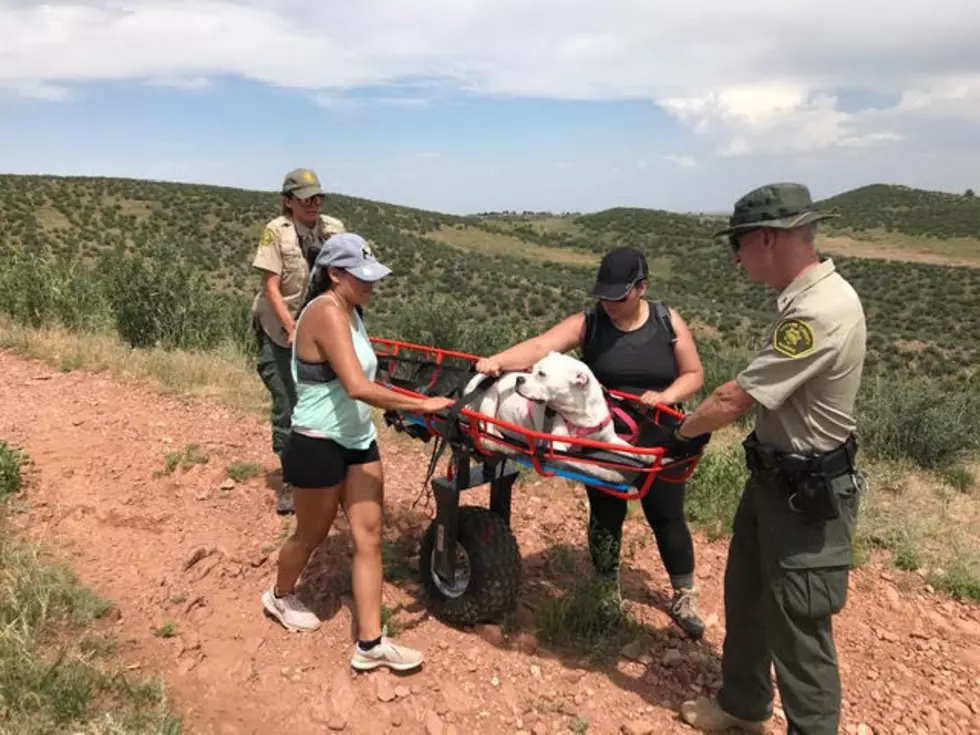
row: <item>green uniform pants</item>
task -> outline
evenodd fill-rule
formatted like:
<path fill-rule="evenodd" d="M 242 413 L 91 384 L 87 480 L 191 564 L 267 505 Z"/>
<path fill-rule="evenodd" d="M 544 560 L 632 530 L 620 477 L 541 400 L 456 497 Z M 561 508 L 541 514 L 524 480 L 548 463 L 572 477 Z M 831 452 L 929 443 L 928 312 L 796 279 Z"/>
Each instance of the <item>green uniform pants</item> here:
<path fill-rule="evenodd" d="M 256 327 L 256 337 L 258 341 L 257 371 L 271 396 L 272 449 L 280 457 L 285 448 L 291 425 L 291 416 L 297 400 L 296 391 L 291 372 L 291 350 L 280 346 L 271 341 L 260 327 Z"/>
<path fill-rule="evenodd" d="M 723 684 L 717 700 L 725 711 L 747 721 L 762 721 L 772 715 L 773 690 L 769 665 L 774 664 L 776 680 L 789 725 L 788 735 L 836 735 L 839 729 L 841 690 L 838 665 L 832 629 L 832 616 L 842 610 L 846 602 L 859 497 L 857 486 L 850 474 L 833 480 L 833 488 L 840 500 L 841 516 L 829 522 L 808 523 L 791 507 L 782 481 L 770 473 L 754 473 L 748 480 L 736 514 L 725 576 L 726 636 L 723 647 Z"/>

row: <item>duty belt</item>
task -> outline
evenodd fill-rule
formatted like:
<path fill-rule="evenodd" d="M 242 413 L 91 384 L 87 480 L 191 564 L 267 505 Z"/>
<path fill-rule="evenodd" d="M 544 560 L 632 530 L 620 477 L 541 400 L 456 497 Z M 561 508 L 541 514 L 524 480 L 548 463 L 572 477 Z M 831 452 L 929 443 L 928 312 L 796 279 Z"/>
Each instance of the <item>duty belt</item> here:
<path fill-rule="evenodd" d="M 819 475 L 834 477 L 854 472 L 857 447 L 856 437 L 851 434 L 843 444 L 828 452 L 807 454 L 783 452 L 759 441 L 756 435 L 753 431 L 743 442 L 746 455 L 746 465 L 750 472 L 770 472 L 788 476 Z"/>

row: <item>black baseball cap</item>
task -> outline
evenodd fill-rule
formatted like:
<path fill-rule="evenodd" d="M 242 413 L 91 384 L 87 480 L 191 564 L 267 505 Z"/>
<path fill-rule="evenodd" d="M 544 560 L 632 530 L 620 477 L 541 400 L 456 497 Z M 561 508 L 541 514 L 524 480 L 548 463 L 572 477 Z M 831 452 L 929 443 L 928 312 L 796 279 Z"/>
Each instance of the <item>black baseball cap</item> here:
<path fill-rule="evenodd" d="M 622 246 L 614 249 L 606 254 L 601 261 L 591 295 L 603 299 L 615 301 L 625 298 L 633 287 L 641 281 L 647 278 L 649 273 L 646 259 L 642 252 L 632 247 Z"/>

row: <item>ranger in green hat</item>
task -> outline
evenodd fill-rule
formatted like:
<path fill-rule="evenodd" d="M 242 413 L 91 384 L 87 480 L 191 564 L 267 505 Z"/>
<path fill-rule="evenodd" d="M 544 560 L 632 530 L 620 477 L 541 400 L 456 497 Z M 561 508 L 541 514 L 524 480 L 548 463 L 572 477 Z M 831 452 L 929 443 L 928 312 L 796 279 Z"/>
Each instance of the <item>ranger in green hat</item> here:
<path fill-rule="evenodd" d="M 307 293 L 310 269 L 323 243 L 333 234 L 346 231 L 343 221 L 320 213 L 325 194 L 315 172 L 303 168 L 290 171 L 284 178 L 281 190 L 281 214 L 266 224 L 251 266 L 262 273 L 263 283 L 253 302 L 253 326 L 258 344 L 257 370 L 272 398 L 271 414 L 273 451 L 281 457 L 291 425 L 291 413 L 297 399 L 290 367 L 290 359 L 295 320 Z M 289 485 L 282 484 L 277 490 L 277 513 L 288 514 L 294 512 Z"/>
<path fill-rule="evenodd" d="M 726 635 L 722 660 L 723 685 L 716 699 L 700 699 L 682 704 L 681 719 L 704 732 L 723 732 L 732 727 L 749 733 L 764 733 L 772 714 L 773 688 L 769 670 L 773 663 L 790 735 L 836 735 L 839 730 L 841 689 L 831 618 L 845 607 L 862 476 L 855 467 L 855 400 L 860 384 L 866 348 L 865 316 L 859 296 L 828 259 L 821 260 L 814 247 L 817 222 L 830 215 L 816 211 L 805 185 L 778 182 L 749 192 L 736 203 L 728 228 L 722 230 L 749 279 L 776 289 L 778 315 L 755 358 L 732 380 L 716 389 L 684 422 L 676 435 L 679 442 L 720 429 L 751 408 L 757 413 L 754 430 L 744 442 L 749 475 L 736 515 L 725 576 Z"/>

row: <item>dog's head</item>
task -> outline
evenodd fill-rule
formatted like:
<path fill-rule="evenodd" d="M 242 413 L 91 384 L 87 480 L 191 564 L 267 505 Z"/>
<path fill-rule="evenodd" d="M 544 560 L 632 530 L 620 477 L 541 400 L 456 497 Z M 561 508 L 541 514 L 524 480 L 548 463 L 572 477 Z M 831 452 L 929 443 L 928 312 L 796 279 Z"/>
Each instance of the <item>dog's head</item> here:
<path fill-rule="evenodd" d="M 535 364 L 527 375 L 517 377 L 515 389 L 522 397 L 548 405 L 563 415 L 579 415 L 587 410 L 587 405 L 597 397 L 602 400 L 602 389 L 591 370 L 581 361 L 570 356 L 555 352 L 551 352 Z"/>

